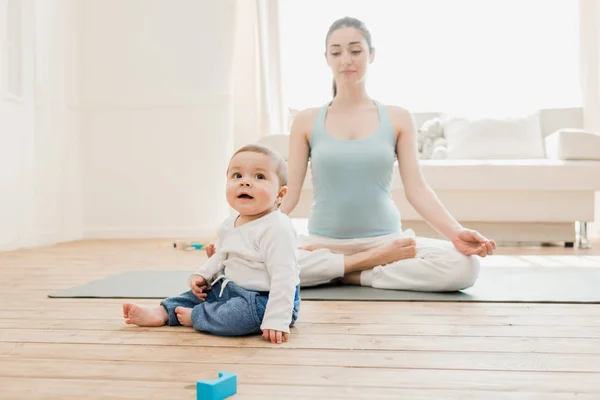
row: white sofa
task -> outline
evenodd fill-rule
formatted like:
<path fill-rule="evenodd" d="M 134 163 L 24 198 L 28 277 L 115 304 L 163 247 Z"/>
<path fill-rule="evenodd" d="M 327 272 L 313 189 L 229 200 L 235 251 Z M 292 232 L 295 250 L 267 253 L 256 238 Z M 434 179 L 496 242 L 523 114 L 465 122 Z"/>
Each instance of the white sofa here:
<path fill-rule="evenodd" d="M 581 129 L 583 124 L 582 109 L 564 109 L 542 110 L 539 114 L 539 132 L 545 154 L 543 158 L 529 159 L 428 159 L 419 161 L 425 178 L 449 211 L 462 223 L 501 243 L 563 243 L 567 246 L 577 245 L 583 248 L 589 247 L 587 236 L 587 223 L 594 221 L 595 192 L 600 190 L 600 135 L 578 131 L 574 132 L 559 132 L 562 128 Z M 422 219 L 406 199 L 400 177 L 396 169 L 393 181 L 393 198 L 400 210 L 404 229 L 412 228 L 418 235 L 436 237 L 437 233 Z M 312 181 L 309 167 L 299 203 L 291 215 L 295 218 L 306 218 L 310 215 L 312 202 Z M 261 142 L 274 148 L 286 157 L 288 153 L 288 135 L 273 135 L 263 138 Z M 423 123 L 439 115 L 435 113 L 414 114 L 416 126 L 421 127 Z"/>

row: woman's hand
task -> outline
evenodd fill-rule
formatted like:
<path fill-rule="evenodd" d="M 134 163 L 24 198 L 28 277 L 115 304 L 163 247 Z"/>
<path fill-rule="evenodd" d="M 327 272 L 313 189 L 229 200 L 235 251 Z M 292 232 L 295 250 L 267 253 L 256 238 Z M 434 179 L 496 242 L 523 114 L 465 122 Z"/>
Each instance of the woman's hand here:
<path fill-rule="evenodd" d="M 463 254 L 468 256 L 472 255 L 476 255 L 483 257 L 494 254 L 496 247 L 496 243 L 492 240 L 487 239 L 478 232 L 474 230 L 464 228 L 463 227 L 452 241 L 455 248 Z"/>

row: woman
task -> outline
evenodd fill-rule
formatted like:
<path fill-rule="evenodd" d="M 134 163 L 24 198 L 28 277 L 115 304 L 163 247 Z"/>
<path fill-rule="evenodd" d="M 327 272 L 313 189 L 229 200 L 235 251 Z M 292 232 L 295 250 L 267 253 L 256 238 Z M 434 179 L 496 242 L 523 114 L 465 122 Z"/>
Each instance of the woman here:
<path fill-rule="evenodd" d="M 314 203 L 308 227 L 309 236 L 301 239 L 305 245 L 300 252 L 301 281 L 303 286 L 310 286 L 341 278 L 347 283 L 390 289 L 429 291 L 454 291 L 472 286 L 478 277 L 479 263 L 474 254 L 483 257 L 493 254 L 496 244 L 475 231 L 464 228 L 449 214 L 422 176 L 418 160 L 415 127 L 410 113 L 403 108 L 383 105 L 369 98 L 365 86 L 368 68 L 375 56 L 370 34 L 363 22 L 353 18 L 343 18 L 333 23 L 326 37 L 326 60 L 334 76 L 333 101 L 321 107 L 298 112 L 291 129 L 288 164 L 289 174 L 288 193 L 281 206 L 282 213 L 290 213 L 298 203 L 310 156 L 313 181 Z M 392 174 L 396 157 L 408 201 L 422 217 L 449 241 L 412 237 L 401 229 L 400 215 L 391 197 Z"/>
<path fill-rule="evenodd" d="M 309 236 L 303 238 L 299 257 L 301 286 L 305 287 L 327 283 L 341 278 L 344 283 L 387 289 L 422 291 L 455 291 L 473 286 L 478 276 L 479 263 L 475 255 L 483 257 L 494 253 L 495 243 L 475 231 L 462 227 L 443 206 L 422 176 L 418 160 L 415 129 L 411 114 L 401 107 L 383 105 L 368 96 L 365 85 L 368 68 L 376 56 L 370 34 L 362 21 L 347 17 L 334 22 L 326 35 L 326 60 L 333 73 L 333 101 L 320 107 L 303 110 L 295 117 L 290 134 L 288 191 L 280 210 L 288 215 L 298 203 L 310 157 L 313 182 L 314 202 L 308 226 Z M 408 201 L 422 217 L 448 240 L 414 237 L 411 232 L 401 231 L 401 217 L 391 197 L 392 175 L 396 158 Z M 211 255 L 212 247 L 206 252 Z"/>

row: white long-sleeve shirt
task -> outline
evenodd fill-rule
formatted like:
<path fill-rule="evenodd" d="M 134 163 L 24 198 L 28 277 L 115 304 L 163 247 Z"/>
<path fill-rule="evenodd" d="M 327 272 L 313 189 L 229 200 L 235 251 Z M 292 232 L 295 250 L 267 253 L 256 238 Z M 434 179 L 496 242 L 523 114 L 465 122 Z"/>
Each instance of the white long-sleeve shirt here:
<path fill-rule="evenodd" d="M 224 274 L 225 278 L 246 289 L 254 291 L 270 291 L 261 329 L 272 329 L 284 332 L 289 332 L 296 290 L 299 280 L 299 273 L 297 245 L 297 233 L 289 217 L 277 210 L 255 220 L 235 228 L 236 215 L 226 219 L 219 229 L 216 245 L 216 253 L 195 273 L 206 279 L 209 285 L 219 274 Z"/>

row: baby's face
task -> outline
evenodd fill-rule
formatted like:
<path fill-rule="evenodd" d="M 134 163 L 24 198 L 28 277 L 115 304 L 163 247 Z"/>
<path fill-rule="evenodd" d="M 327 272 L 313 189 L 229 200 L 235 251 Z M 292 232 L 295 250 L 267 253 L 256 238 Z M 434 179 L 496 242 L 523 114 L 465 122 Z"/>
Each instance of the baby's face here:
<path fill-rule="evenodd" d="M 277 199 L 280 189 L 279 180 L 276 171 L 276 163 L 266 155 L 261 153 L 246 151 L 234 155 L 229 164 L 227 182 L 226 195 L 229 205 L 242 215 L 247 216 L 258 216 L 277 207 Z"/>

